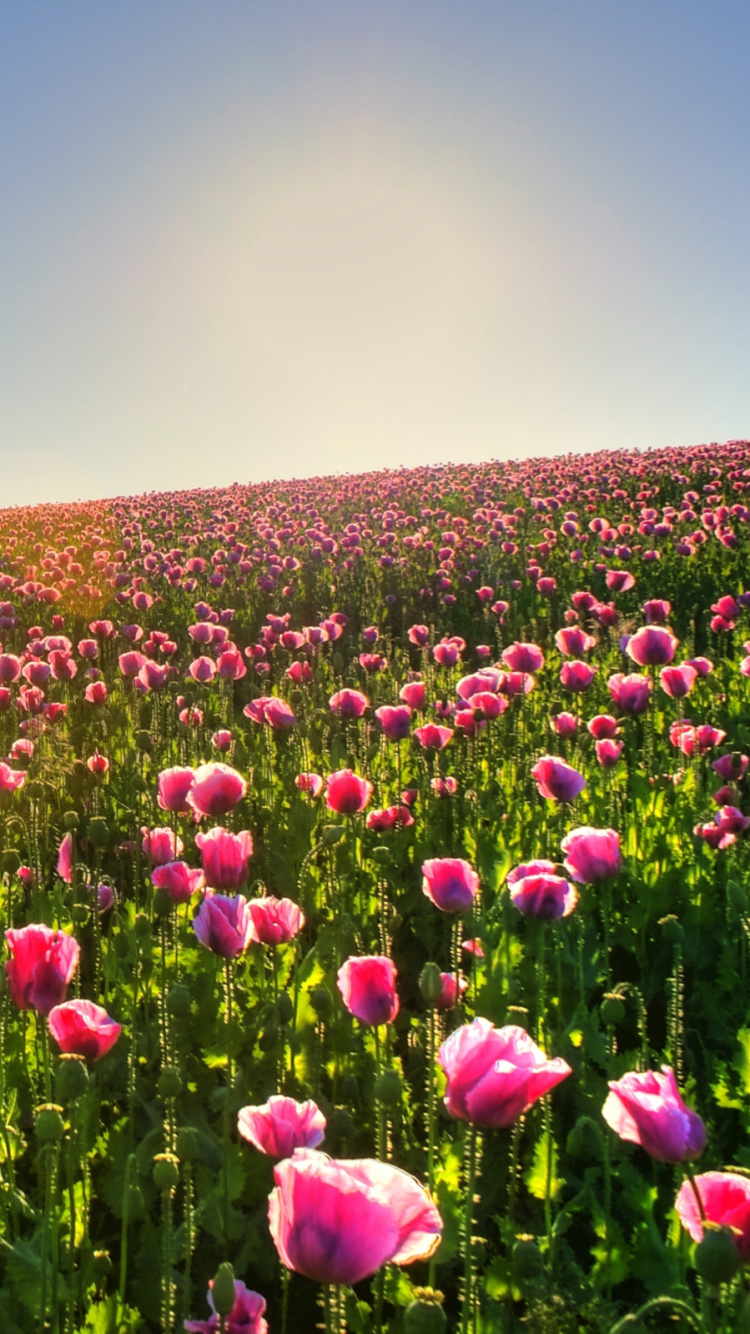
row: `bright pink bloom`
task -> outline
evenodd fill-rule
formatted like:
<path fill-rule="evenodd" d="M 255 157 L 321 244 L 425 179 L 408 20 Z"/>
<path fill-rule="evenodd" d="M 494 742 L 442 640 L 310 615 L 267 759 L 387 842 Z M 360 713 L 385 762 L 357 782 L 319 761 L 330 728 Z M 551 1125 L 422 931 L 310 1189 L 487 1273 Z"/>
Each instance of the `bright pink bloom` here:
<path fill-rule="evenodd" d="M 283 698 L 272 696 L 266 700 L 264 707 L 264 717 L 269 726 L 278 731 L 289 731 L 296 725 L 297 719 L 290 705 Z"/>
<path fill-rule="evenodd" d="M 622 713 L 633 716 L 643 713 L 647 709 L 652 689 L 652 683 L 649 677 L 639 674 L 624 675 L 618 672 L 609 678 L 608 687 L 615 704 Z"/>
<path fill-rule="evenodd" d="M 348 687 L 337 692 L 330 697 L 329 704 L 332 711 L 339 717 L 346 719 L 355 719 L 360 717 L 369 706 L 369 699 L 361 692 Z"/>
<path fill-rule="evenodd" d="M 553 715 L 550 720 L 551 727 L 555 731 L 557 735 L 567 738 L 574 736 L 579 724 L 579 719 L 573 714 L 564 711 L 556 715 Z"/>
<path fill-rule="evenodd" d="M 279 899 L 271 896 L 248 901 L 248 907 L 252 921 L 252 941 L 272 946 L 288 942 L 295 937 L 305 924 L 305 917 L 298 905 L 288 898 Z"/>
<path fill-rule="evenodd" d="M 399 692 L 399 698 L 412 709 L 419 711 L 425 707 L 426 701 L 426 692 L 424 683 L 420 681 L 412 681 L 406 683 Z"/>
<path fill-rule="evenodd" d="M 439 998 L 435 1003 L 435 1009 L 442 1011 L 452 1010 L 455 1006 L 457 997 L 457 986 L 455 973 L 441 973 L 441 990 Z M 467 979 L 460 977 L 460 993 L 464 994 L 468 987 Z"/>
<path fill-rule="evenodd" d="M 722 756 L 712 762 L 711 766 L 725 782 L 739 781 L 743 778 L 750 763 L 750 757 L 738 752 L 734 752 Z"/>
<path fill-rule="evenodd" d="M 621 756 L 624 746 L 624 742 L 615 740 L 610 738 L 603 738 L 595 742 L 595 752 L 598 763 L 604 768 L 613 768 L 618 762 Z"/>
<path fill-rule="evenodd" d="M 48 1029 L 63 1053 L 74 1054 L 90 1061 L 98 1061 L 113 1047 L 121 1032 L 121 1025 L 110 1018 L 104 1008 L 87 999 L 75 999 L 55 1006 L 48 1014 Z"/>
<path fill-rule="evenodd" d="M 750 1258 L 750 1179 L 735 1172 L 708 1171 L 695 1177 L 695 1184 L 700 1196 L 708 1224 L 731 1229 L 734 1242 L 743 1263 L 747 1263 Z M 675 1200 L 675 1209 L 682 1224 L 696 1243 L 703 1239 L 703 1225 L 691 1183 L 685 1180 Z"/>
<path fill-rule="evenodd" d="M 290 1158 L 295 1149 L 302 1148 L 315 1149 L 324 1139 L 327 1119 L 311 1099 L 301 1104 L 289 1097 L 274 1094 L 265 1105 L 243 1107 L 238 1114 L 238 1132 L 263 1154 L 281 1159 Z"/>
<path fill-rule="evenodd" d="M 438 776 L 431 779 L 431 785 L 433 792 L 437 798 L 446 798 L 454 796 L 458 788 L 457 780 L 452 776 L 442 777 Z"/>
<path fill-rule="evenodd" d="M 10 766 L 3 762 L 0 762 L 0 791 L 7 791 L 11 792 L 19 790 L 24 786 L 27 776 L 25 772 L 13 770 Z M 15 746 L 20 743 L 14 743 Z"/>
<path fill-rule="evenodd" d="M 213 747 L 222 753 L 228 752 L 231 748 L 233 737 L 231 732 L 227 729 L 220 729 L 212 735 L 211 740 Z"/>
<path fill-rule="evenodd" d="M 55 650 L 49 653 L 49 661 L 52 671 L 53 678 L 58 681 L 69 681 L 75 678 L 79 668 L 69 652 L 65 652 L 61 650 Z"/>
<path fill-rule="evenodd" d="M 666 694 L 672 698 L 682 698 L 690 693 L 698 675 L 694 667 L 685 663 L 677 666 L 668 666 L 663 668 L 660 673 L 660 683 Z"/>
<path fill-rule="evenodd" d="M 56 868 L 57 874 L 65 883 L 70 884 L 72 880 L 73 856 L 73 835 L 70 831 L 64 835 L 59 847 Z"/>
<path fill-rule="evenodd" d="M 79 641 L 77 646 L 79 655 L 86 660 L 94 660 L 98 655 L 98 645 L 96 639 L 83 639 Z"/>
<path fill-rule="evenodd" d="M 21 674 L 22 667 L 21 660 L 13 654 L 7 653 L 0 653 L 0 683 L 7 685 L 11 684 L 17 680 Z"/>
<path fill-rule="evenodd" d="M 156 827 L 150 830 L 144 827 L 141 832 L 143 836 L 142 843 L 142 851 L 152 866 L 159 866 L 164 865 L 177 859 L 183 850 L 183 842 L 172 829 L 165 827 Z"/>
<path fill-rule="evenodd" d="M 438 665 L 445 667 L 453 667 L 458 660 L 460 651 L 456 643 L 448 640 L 443 640 L 432 648 L 433 656 Z"/>
<path fill-rule="evenodd" d="M 379 832 L 385 832 L 397 826 L 404 827 L 409 827 L 414 824 L 414 819 L 407 805 L 394 805 L 384 809 L 370 812 L 367 817 L 366 822 L 367 828 Z"/>
<path fill-rule="evenodd" d="M 699 1115 L 688 1108 L 681 1097 L 671 1067 L 662 1066 L 662 1072 L 630 1072 L 618 1080 L 609 1082 L 610 1092 L 602 1109 L 602 1116 L 610 1127 L 624 1140 L 641 1146 L 655 1160 L 676 1163 L 697 1158 L 706 1144 L 706 1129 Z"/>
<path fill-rule="evenodd" d="M 247 669 L 242 660 L 242 655 L 238 649 L 227 649 L 219 655 L 216 665 L 217 674 L 222 679 L 232 681 L 242 679 L 246 674 Z"/>
<path fill-rule="evenodd" d="M 564 689 L 574 693 L 584 692 L 590 685 L 597 670 L 582 660 L 571 660 L 563 663 L 560 673 L 560 680 Z"/>
<path fill-rule="evenodd" d="M 360 956 L 349 958 L 340 968 L 337 975 L 338 987 L 347 1010 L 363 1023 L 370 1026 L 393 1022 L 399 1010 L 399 999 L 396 990 L 396 970 L 392 960 L 383 956 Z"/>
<path fill-rule="evenodd" d="M 469 701 L 470 707 L 475 716 L 479 715 L 481 719 L 489 720 L 499 717 L 509 707 L 508 700 L 499 694 L 495 694 L 487 690 L 482 690 L 473 695 Z"/>
<path fill-rule="evenodd" d="M 659 626 L 647 626 L 640 629 L 629 639 L 626 650 L 628 656 L 639 666 L 666 665 L 672 661 L 679 642 L 669 629 Z"/>
<path fill-rule="evenodd" d="M 406 633 L 410 642 L 417 647 L 425 647 L 429 641 L 429 630 L 427 626 L 419 624 L 413 624 Z"/>
<path fill-rule="evenodd" d="M 642 612 L 647 625 L 664 625 L 668 619 L 671 612 L 671 605 L 668 600 L 658 599 L 652 599 L 643 604 Z"/>
<path fill-rule="evenodd" d="M 575 657 L 588 652 L 596 645 L 597 640 L 579 627 L 574 627 L 559 629 L 555 635 L 555 642 L 558 649 L 564 656 Z"/>
<path fill-rule="evenodd" d="M 527 672 L 513 671 L 503 674 L 498 685 L 498 690 L 509 698 L 513 698 L 520 695 L 526 696 L 535 689 L 536 684 L 535 677 Z"/>
<path fill-rule="evenodd" d="M 385 736 L 391 741 L 399 741 L 408 737 L 409 733 L 411 717 L 411 710 L 407 704 L 396 706 L 382 706 L 375 710 L 375 717 L 378 721 Z"/>
<path fill-rule="evenodd" d="M 750 824 L 750 819 L 744 816 L 738 808 L 730 805 L 725 805 L 720 809 L 715 818 L 716 823 L 722 833 L 728 833 L 734 835 L 744 833 Z"/>
<path fill-rule="evenodd" d="M 192 661 L 188 668 L 188 672 L 194 681 L 201 683 L 210 683 L 216 675 L 217 669 L 214 660 L 204 655 Z"/>
<path fill-rule="evenodd" d="M 471 701 L 477 693 L 496 692 L 502 675 L 501 671 L 494 669 L 482 669 L 472 674 L 461 678 L 456 686 L 456 692 L 463 701 Z"/>
<path fill-rule="evenodd" d="M 135 680 L 147 691 L 157 691 L 163 689 L 166 684 L 169 674 L 169 668 L 147 659 L 143 662 Z"/>
<path fill-rule="evenodd" d="M 567 802 L 574 800 L 585 786 L 585 779 L 577 770 L 558 757 L 552 756 L 543 756 L 531 770 L 532 777 L 536 780 L 540 795 L 549 800 L 557 800 Z"/>
<path fill-rule="evenodd" d="M 622 863 L 618 833 L 611 829 L 598 829 L 584 826 L 571 831 L 561 842 L 561 848 L 565 858 L 565 867 L 576 882 L 586 884 L 614 877 L 619 873 Z"/>
<path fill-rule="evenodd" d="M 231 833 L 220 827 L 215 827 L 206 833 L 196 834 L 196 844 L 200 852 L 206 882 L 211 888 L 221 890 L 238 888 L 246 881 L 248 870 L 248 862 L 252 854 L 253 848 L 252 838 L 248 831 L 243 831 L 237 834 Z"/>
<path fill-rule="evenodd" d="M 302 791 L 310 795 L 311 797 L 316 798 L 321 794 L 324 785 L 322 777 L 315 773 L 300 773 L 295 779 L 295 785 Z"/>
<path fill-rule="evenodd" d="M 622 592 L 627 591 L 633 587 L 635 583 L 635 578 L 629 571 L 615 570 L 607 570 L 605 577 L 606 587 L 613 592 Z"/>
<path fill-rule="evenodd" d="M 87 686 L 84 693 L 84 697 L 87 702 L 93 705 L 101 705 L 105 703 L 107 698 L 107 689 L 106 684 L 102 681 L 94 681 Z"/>
<path fill-rule="evenodd" d="M 422 884 L 423 893 L 442 911 L 462 913 L 470 910 L 479 889 L 479 876 L 466 860 L 455 858 L 427 859 L 422 866 L 423 879 Z"/>
<path fill-rule="evenodd" d="M 570 915 L 573 911 L 578 900 L 578 890 L 564 878 L 550 872 L 526 875 L 513 881 L 508 877 L 511 901 L 522 914 L 544 920 L 551 920 Z"/>
<path fill-rule="evenodd" d="M 339 814 L 352 814 L 362 812 L 369 802 L 373 789 L 372 783 L 356 775 L 352 770 L 342 769 L 328 776 L 326 790 L 326 802 L 329 808 Z"/>
<path fill-rule="evenodd" d="M 47 663 L 37 660 L 33 660 L 25 664 L 22 674 L 24 678 L 29 684 L 40 688 L 45 685 L 51 674 L 51 667 Z"/>
<path fill-rule="evenodd" d="M 454 733 L 453 729 L 435 724 L 429 723 L 415 729 L 413 734 L 424 750 L 443 750 L 452 740 Z"/>
<path fill-rule="evenodd" d="M 569 1065 L 560 1058 L 549 1060 L 521 1027 L 510 1025 L 498 1030 L 485 1018 L 477 1018 L 472 1022 L 457 1029 L 440 1048 L 438 1060 L 447 1077 L 445 1105 L 451 1116 L 492 1128 L 503 1128 L 512 1124 L 537 1101 L 571 1073 Z"/>
<path fill-rule="evenodd" d="M 128 677 L 133 678 L 137 677 L 140 671 L 147 662 L 146 656 L 136 650 L 130 650 L 119 656 L 119 665 L 121 673 Z"/>
<path fill-rule="evenodd" d="M 203 872 L 199 869 L 192 869 L 185 863 L 181 861 L 172 861 L 157 866 L 152 873 L 151 878 L 153 886 L 165 892 L 174 905 L 179 905 L 188 902 L 195 892 L 202 888 L 205 883 Z"/>
<path fill-rule="evenodd" d="M 247 791 L 247 782 L 236 770 L 222 762 L 212 762 L 199 767 L 194 773 L 194 781 L 187 794 L 187 802 L 198 815 L 215 817 L 228 813 L 243 799 Z"/>
<path fill-rule="evenodd" d="M 695 728 L 695 742 L 700 754 L 704 754 L 710 749 L 724 741 L 726 737 L 726 731 L 708 724 L 702 724 Z"/>
<path fill-rule="evenodd" d="M 511 671 L 527 674 L 534 674 L 544 666 L 545 659 L 542 651 L 536 644 L 523 642 L 515 642 L 502 651 L 502 660 Z"/>
<path fill-rule="evenodd" d="M 11 996 L 15 1004 L 22 1009 L 32 1008 L 45 1015 L 64 1000 L 68 986 L 78 966 L 80 947 L 71 936 L 43 925 L 32 924 L 24 928 L 6 930 L 5 937 L 11 956 L 6 965 L 6 975 Z"/>
<path fill-rule="evenodd" d="M 205 897 L 192 923 L 194 932 L 202 944 L 214 953 L 224 958 L 235 958 L 246 949 L 252 939 L 252 923 L 246 899 L 241 895 L 230 897 L 219 894 L 213 894 Z"/>
<path fill-rule="evenodd" d="M 705 657 L 699 656 L 687 660 L 686 665 L 693 667 L 700 678 L 704 678 L 713 672 L 713 662 Z"/>
<path fill-rule="evenodd" d="M 269 1225 L 281 1262 L 288 1268 L 320 1283 L 355 1284 L 375 1273 L 384 1263 L 407 1264 L 429 1257 L 437 1247 L 442 1229 L 441 1219 L 427 1191 L 411 1175 L 389 1164 L 369 1159 L 336 1161 L 315 1150 L 298 1149 L 274 1168 L 276 1186 L 269 1197 Z"/>
<path fill-rule="evenodd" d="M 615 737 L 619 731 L 617 720 L 610 715 L 603 714 L 594 716 L 588 723 L 587 726 L 589 732 L 595 740 L 610 739 Z"/>
<path fill-rule="evenodd" d="M 220 1329 L 226 1334 L 267 1334 L 268 1327 L 264 1315 L 266 1304 L 264 1298 L 254 1291 L 248 1289 L 242 1281 L 235 1279 L 235 1301 L 222 1326 L 219 1315 L 215 1311 L 211 1292 L 212 1280 L 206 1297 L 213 1313 L 207 1321 L 184 1320 L 184 1330 L 190 1334 L 219 1334 Z"/>
<path fill-rule="evenodd" d="M 160 771 L 158 780 L 157 799 L 160 809 L 175 813 L 187 813 L 190 809 L 187 798 L 195 778 L 195 771 L 190 768 L 177 766 Z"/>

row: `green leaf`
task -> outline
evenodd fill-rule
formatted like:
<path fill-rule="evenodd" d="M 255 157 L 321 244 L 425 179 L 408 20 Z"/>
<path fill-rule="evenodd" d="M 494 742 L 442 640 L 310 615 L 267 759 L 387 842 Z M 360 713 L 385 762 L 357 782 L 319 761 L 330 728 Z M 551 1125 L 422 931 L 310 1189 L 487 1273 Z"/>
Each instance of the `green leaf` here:
<path fill-rule="evenodd" d="M 524 1180 L 531 1195 L 540 1200 L 547 1198 L 554 1199 L 564 1184 L 564 1180 L 556 1176 L 558 1161 L 557 1146 L 549 1133 L 544 1133 L 535 1144 L 532 1164 L 525 1173 Z"/>

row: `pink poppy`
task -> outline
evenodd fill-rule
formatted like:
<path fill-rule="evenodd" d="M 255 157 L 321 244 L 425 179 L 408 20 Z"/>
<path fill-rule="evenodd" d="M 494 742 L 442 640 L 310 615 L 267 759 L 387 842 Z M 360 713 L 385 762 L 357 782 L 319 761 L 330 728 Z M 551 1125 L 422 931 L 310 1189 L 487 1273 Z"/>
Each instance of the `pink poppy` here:
<path fill-rule="evenodd" d="M 642 1146 L 650 1156 L 660 1161 L 676 1163 L 697 1158 L 706 1144 L 706 1129 L 699 1115 L 688 1108 L 681 1097 L 671 1068 L 663 1065 L 661 1074 L 651 1071 L 628 1073 L 619 1080 L 609 1082 L 610 1093 L 602 1109 L 602 1115 L 606 1122 L 622 1139 Z"/>
<path fill-rule="evenodd" d="M 360 956 L 350 958 L 339 968 L 337 978 L 338 987 L 347 1010 L 364 1024 L 374 1026 L 393 1022 L 399 1010 L 399 999 L 396 990 L 396 970 L 392 960 L 383 956 Z"/>
<path fill-rule="evenodd" d="M 485 1018 L 477 1018 L 472 1022 L 457 1029 L 440 1048 L 438 1060 L 447 1077 L 445 1105 L 451 1116 L 480 1125 L 498 1129 L 511 1125 L 537 1101 L 571 1073 L 571 1067 L 560 1057 L 550 1061 L 522 1028 L 510 1025 L 498 1030 Z"/>
<path fill-rule="evenodd" d="M 248 908 L 252 923 L 252 932 L 251 939 L 257 943 L 273 946 L 288 942 L 295 937 L 305 924 L 305 917 L 298 905 L 288 898 L 278 899 L 271 896 L 248 901 Z"/>
<path fill-rule="evenodd" d="M 455 858 L 427 859 L 422 866 L 423 879 L 422 884 L 423 893 L 442 911 L 462 913 L 470 910 L 479 889 L 479 877 L 466 860 Z"/>
<path fill-rule="evenodd" d="M 238 1128 L 240 1135 L 263 1154 L 282 1159 L 291 1157 L 295 1149 L 302 1148 L 315 1149 L 325 1139 L 326 1119 L 312 1099 L 300 1104 L 290 1097 L 274 1095 L 263 1106 L 245 1106 L 238 1114 Z"/>
<path fill-rule="evenodd" d="M 5 937 L 11 956 L 6 965 L 7 982 L 13 1002 L 21 1009 L 32 1008 L 46 1015 L 57 1005 L 64 1001 L 68 986 L 78 966 L 80 951 L 79 945 L 71 936 L 43 925 L 33 924 L 23 928 L 6 930 Z"/>
<path fill-rule="evenodd" d="M 546 799 L 569 802 L 579 795 L 585 785 L 585 779 L 577 770 L 558 757 L 546 755 L 541 758 L 530 772 L 536 781 L 540 795 Z"/>
<path fill-rule="evenodd" d="M 111 1019 L 104 1008 L 87 999 L 76 999 L 58 1004 L 48 1014 L 48 1029 L 63 1053 L 78 1055 L 89 1061 L 98 1061 L 113 1047 L 121 1032 L 121 1025 Z"/>
<path fill-rule="evenodd" d="M 201 766 L 194 771 L 193 782 L 187 793 L 186 801 L 199 816 L 220 816 L 234 809 L 247 793 L 247 782 L 236 770 L 222 762 L 212 762 Z"/>

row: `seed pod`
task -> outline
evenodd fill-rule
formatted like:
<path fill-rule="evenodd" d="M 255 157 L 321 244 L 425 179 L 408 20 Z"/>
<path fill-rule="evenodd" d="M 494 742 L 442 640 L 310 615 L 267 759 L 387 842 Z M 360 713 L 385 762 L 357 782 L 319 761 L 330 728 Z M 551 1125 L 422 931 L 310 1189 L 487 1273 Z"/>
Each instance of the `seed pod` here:
<path fill-rule="evenodd" d="M 376 1100 L 387 1106 L 395 1106 L 401 1101 L 403 1085 L 401 1078 L 395 1070 L 385 1070 L 375 1079 L 374 1092 Z"/>
<path fill-rule="evenodd" d="M 191 996 L 188 987 L 179 983 L 175 983 L 171 988 L 167 994 L 166 1001 L 167 1011 L 174 1016 L 184 1016 L 190 1013 L 191 1003 Z"/>
<path fill-rule="evenodd" d="M 79 817 L 77 811 L 71 810 L 64 813 L 62 822 L 63 826 L 66 831 L 75 831 L 79 826 Z"/>
<path fill-rule="evenodd" d="M 154 1183 L 159 1190 L 173 1190 L 179 1183 L 179 1160 L 174 1154 L 165 1153 L 154 1156 L 153 1177 Z"/>
<path fill-rule="evenodd" d="M 512 1264 L 514 1277 L 521 1281 L 530 1281 L 540 1277 L 544 1269 L 544 1261 L 536 1241 L 532 1236 L 524 1235 L 517 1239 L 512 1250 Z"/>
<path fill-rule="evenodd" d="M 615 992 L 606 994 L 600 1007 L 600 1018 L 605 1027 L 613 1027 L 621 1023 L 625 1016 L 625 1006 L 622 998 L 618 993 Z"/>
<path fill-rule="evenodd" d="M 659 923 L 665 941 L 673 946 L 681 946 L 684 942 L 684 931 L 682 925 L 673 913 L 659 920 Z"/>
<path fill-rule="evenodd" d="M 406 1334 L 443 1334 L 447 1327 L 447 1319 L 443 1306 L 443 1293 L 429 1288 L 414 1288 L 414 1299 L 407 1308 L 404 1314 L 404 1325 Z"/>
<path fill-rule="evenodd" d="M 276 1007 L 279 1023 L 285 1026 L 291 1022 L 294 1012 L 294 1007 L 292 999 L 288 993 L 285 991 L 280 994 L 276 1003 Z"/>
<path fill-rule="evenodd" d="M 741 1258 L 734 1241 L 731 1229 L 727 1227 L 707 1227 L 704 1223 L 703 1238 L 695 1248 L 695 1266 L 699 1275 L 707 1284 L 716 1287 L 731 1280 L 740 1268 Z"/>
<path fill-rule="evenodd" d="M 108 1277 L 112 1272 L 113 1266 L 109 1251 L 105 1250 L 97 1250 L 93 1252 L 92 1261 L 92 1266 L 95 1274 L 99 1277 Z"/>
<path fill-rule="evenodd" d="M 87 836 L 94 847 L 100 849 L 104 848 L 108 845 L 110 838 L 110 832 L 106 821 L 100 817 L 94 817 L 89 822 L 87 828 Z"/>
<path fill-rule="evenodd" d="M 157 1088 L 159 1095 L 163 1098 L 175 1098 L 180 1096 L 183 1086 L 183 1082 L 178 1068 L 174 1066 L 165 1066 L 162 1070 L 158 1079 Z"/>
<path fill-rule="evenodd" d="M 0 865 L 3 873 L 10 875 L 16 874 L 22 864 L 19 853 L 14 849 L 9 849 L 3 855 Z"/>
<path fill-rule="evenodd" d="M 62 1115 L 62 1107 L 56 1104 L 41 1104 L 36 1110 L 35 1119 L 35 1132 L 40 1143 L 53 1143 L 59 1141 L 64 1133 L 64 1123 Z"/>
<path fill-rule="evenodd" d="M 190 1163 L 198 1161 L 201 1156 L 200 1139 L 197 1131 L 192 1127 L 183 1127 L 178 1130 L 176 1140 L 176 1149 L 177 1155 L 181 1162 Z"/>
<path fill-rule="evenodd" d="M 328 990 L 322 986 L 318 986 L 310 994 L 310 1002 L 313 1009 L 319 1019 L 324 1020 L 330 1016 L 332 1009 L 332 999 Z"/>
<path fill-rule="evenodd" d="M 75 1101 L 85 1093 L 89 1082 L 87 1067 L 83 1058 L 73 1053 L 62 1055 L 55 1077 L 55 1096 L 62 1105 Z"/>
<path fill-rule="evenodd" d="M 332 846 L 339 842 L 345 835 L 346 831 L 346 827 L 342 825 L 326 825 L 322 831 L 321 836 L 322 842 L 328 846 Z"/>

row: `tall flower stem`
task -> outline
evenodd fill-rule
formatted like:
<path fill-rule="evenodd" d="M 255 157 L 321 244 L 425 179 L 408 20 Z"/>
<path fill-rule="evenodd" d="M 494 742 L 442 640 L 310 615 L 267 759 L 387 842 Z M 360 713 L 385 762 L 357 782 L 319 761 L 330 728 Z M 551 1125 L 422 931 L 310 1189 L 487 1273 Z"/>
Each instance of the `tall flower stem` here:
<path fill-rule="evenodd" d="M 461 1334 L 468 1334 L 475 1327 L 475 1302 L 473 1252 L 473 1219 L 477 1161 L 477 1128 L 471 1124 L 468 1133 L 468 1159 L 464 1221 L 463 1231 L 464 1235 L 464 1285 L 461 1324 Z"/>

